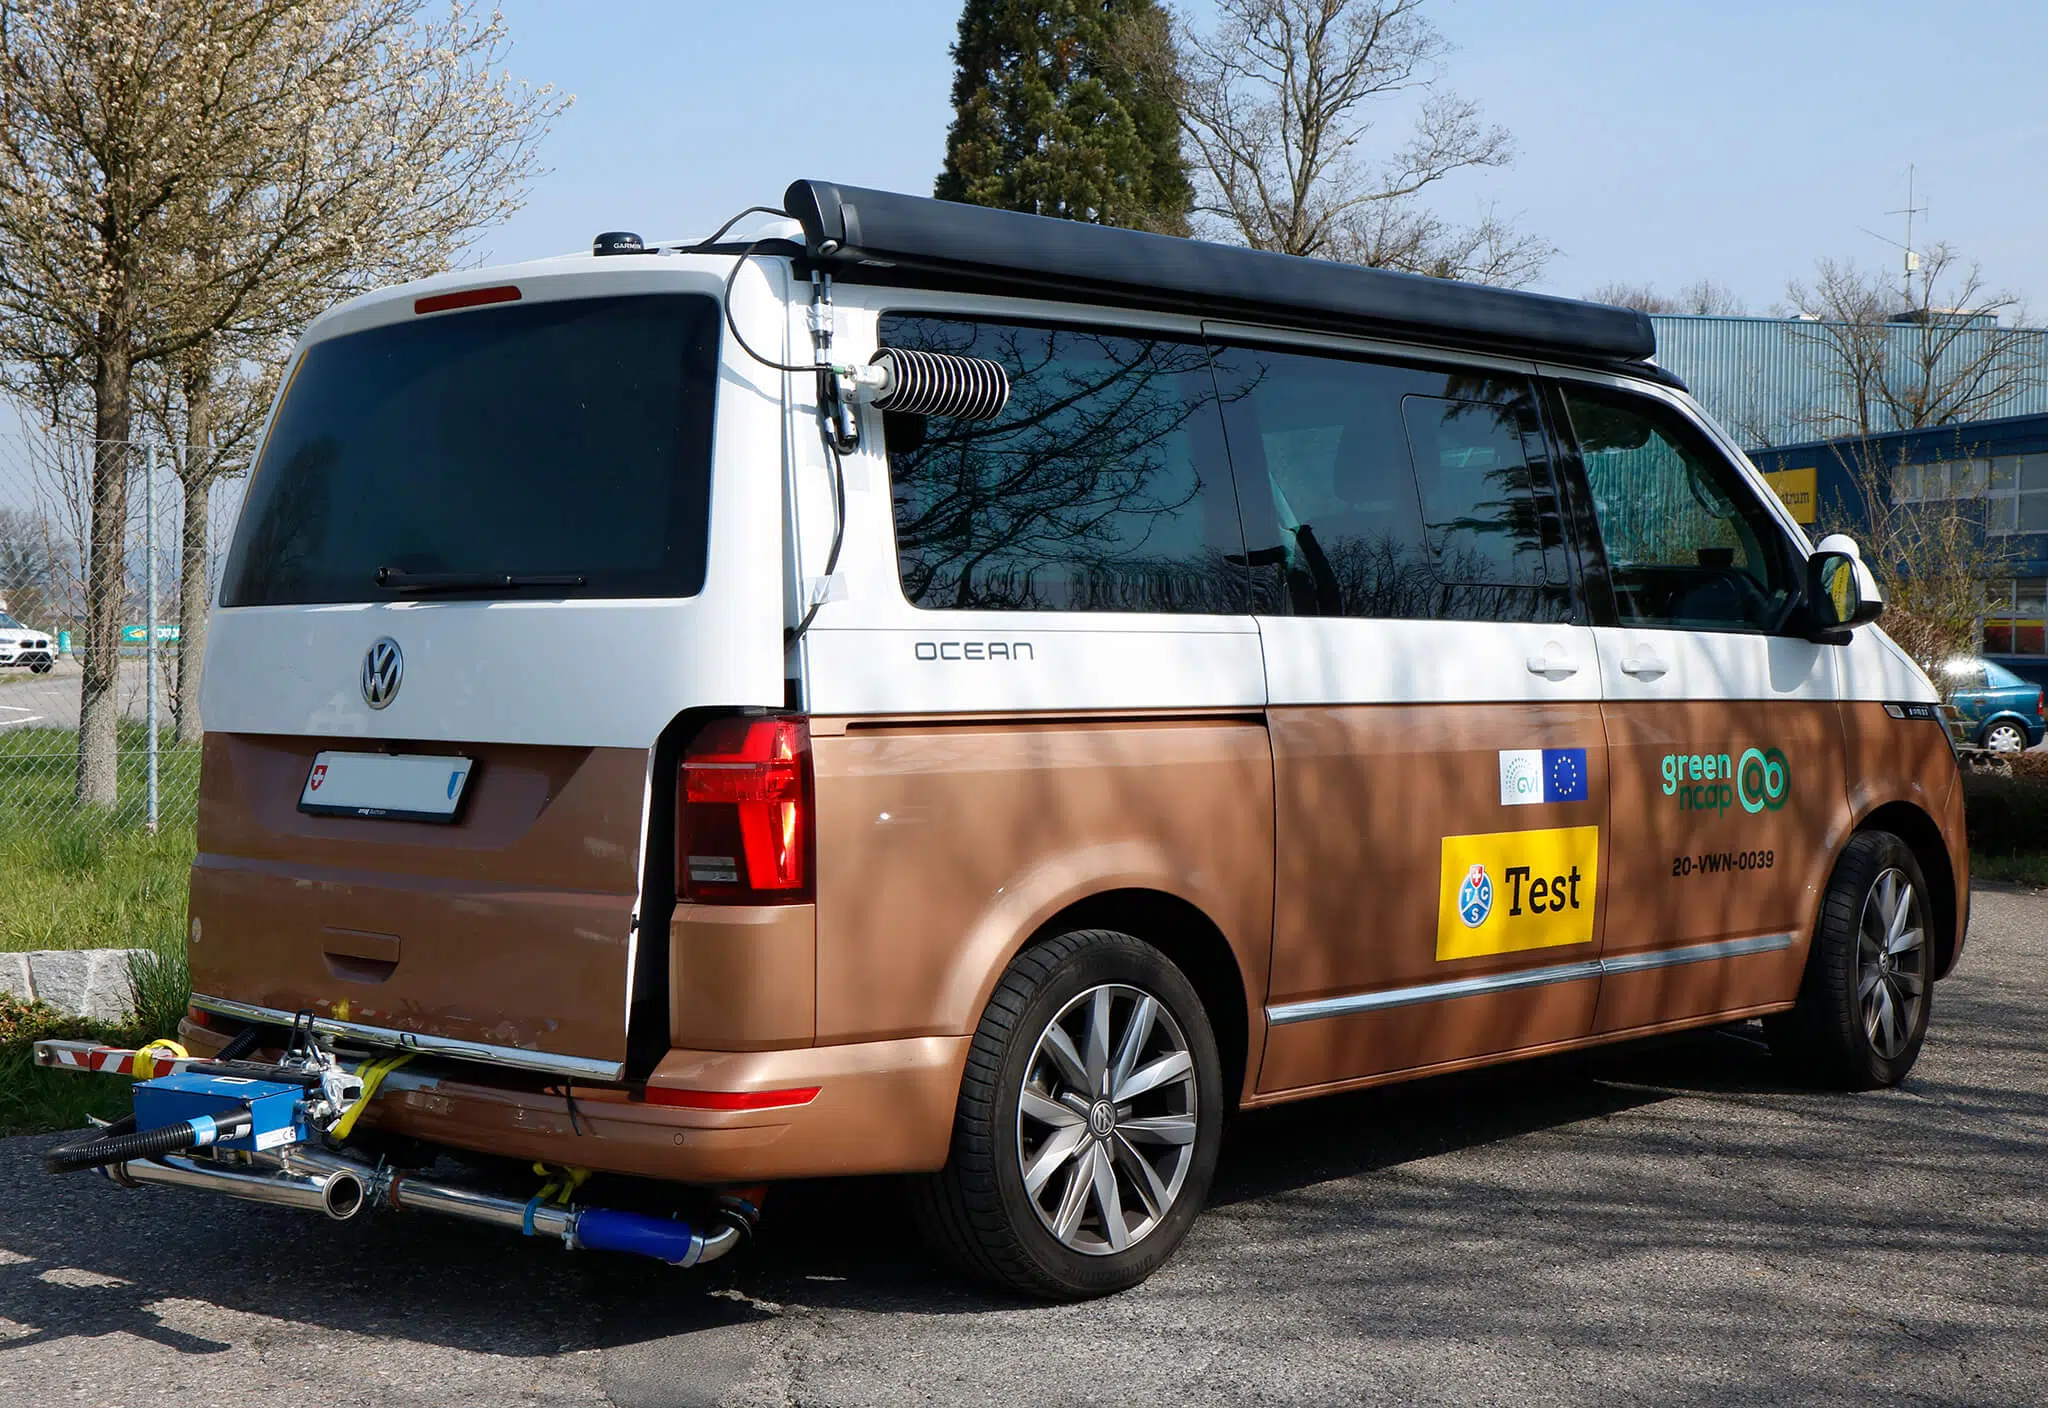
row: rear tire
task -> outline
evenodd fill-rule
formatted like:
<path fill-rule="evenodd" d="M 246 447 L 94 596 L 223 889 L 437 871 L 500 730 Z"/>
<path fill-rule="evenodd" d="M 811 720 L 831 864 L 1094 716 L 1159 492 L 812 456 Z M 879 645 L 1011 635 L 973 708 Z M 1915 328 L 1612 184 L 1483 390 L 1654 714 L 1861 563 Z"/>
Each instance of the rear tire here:
<path fill-rule="evenodd" d="M 1012 1291 L 1049 1299 L 1078 1300 L 1120 1291 L 1143 1281 L 1175 1251 L 1204 1201 L 1214 1172 L 1223 1116 L 1220 1063 L 1210 1022 L 1190 982 L 1163 954 L 1128 933 L 1082 929 L 1046 940 L 1019 953 L 997 986 L 971 1044 L 946 1168 L 913 1184 L 912 1204 L 929 1245 L 963 1271 Z"/>
<path fill-rule="evenodd" d="M 2026 731 L 2019 725 L 2010 721 L 1999 721 L 1986 730 L 1983 739 L 1983 746 L 1994 753 L 2007 754 L 2023 752 L 2029 745 Z"/>
<path fill-rule="evenodd" d="M 1867 831 L 1852 837 L 1830 879 L 1797 1001 L 1793 1010 L 1767 1019 L 1764 1027 L 1774 1053 L 1807 1082 L 1854 1091 L 1896 1085 L 1912 1069 L 1923 1042 L 1931 1010 L 1933 967 L 1930 893 L 1916 857 L 1902 839 L 1883 831 Z"/>

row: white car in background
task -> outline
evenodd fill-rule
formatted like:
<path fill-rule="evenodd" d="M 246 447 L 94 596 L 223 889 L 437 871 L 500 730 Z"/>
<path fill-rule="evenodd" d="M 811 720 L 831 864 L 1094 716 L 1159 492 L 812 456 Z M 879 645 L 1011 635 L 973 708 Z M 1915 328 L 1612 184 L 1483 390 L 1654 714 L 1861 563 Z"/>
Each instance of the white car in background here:
<path fill-rule="evenodd" d="M 54 668 L 55 654 L 52 641 L 46 633 L 28 628 L 4 612 L 0 612 L 0 667 L 25 667 L 38 674 L 48 673 Z"/>

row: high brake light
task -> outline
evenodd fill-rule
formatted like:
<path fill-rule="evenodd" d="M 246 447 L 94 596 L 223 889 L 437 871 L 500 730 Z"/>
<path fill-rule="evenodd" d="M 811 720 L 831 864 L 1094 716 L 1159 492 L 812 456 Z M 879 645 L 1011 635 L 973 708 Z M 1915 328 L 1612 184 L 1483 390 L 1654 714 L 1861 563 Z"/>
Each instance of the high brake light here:
<path fill-rule="evenodd" d="M 808 721 L 802 716 L 728 717 L 707 724 L 685 750 L 678 781 L 678 892 L 684 900 L 699 903 L 780 903 L 804 901 L 811 897 L 814 818 Z"/>

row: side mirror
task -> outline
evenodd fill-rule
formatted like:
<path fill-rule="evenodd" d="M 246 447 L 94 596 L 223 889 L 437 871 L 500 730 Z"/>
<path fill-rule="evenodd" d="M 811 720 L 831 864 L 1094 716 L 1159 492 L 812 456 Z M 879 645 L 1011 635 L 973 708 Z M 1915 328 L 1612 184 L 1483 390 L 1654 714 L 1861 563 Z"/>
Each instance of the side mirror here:
<path fill-rule="evenodd" d="M 1853 540 L 1837 533 L 1823 540 L 1808 560 L 1806 600 L 1817 639 L 1830 644 L 1846 643 L 1852 628 L 1875 621 L 1883 611 L 1883 597 Z"/>

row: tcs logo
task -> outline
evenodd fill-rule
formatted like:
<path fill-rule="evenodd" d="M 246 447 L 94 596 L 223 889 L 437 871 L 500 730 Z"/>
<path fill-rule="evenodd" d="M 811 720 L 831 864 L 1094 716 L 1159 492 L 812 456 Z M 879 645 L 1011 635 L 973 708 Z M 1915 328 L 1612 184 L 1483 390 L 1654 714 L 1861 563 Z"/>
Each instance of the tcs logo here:
<path fill-rule="evenodd" d="M 1441 844 L 1437 954 L 1438 961 L 1589 942 L 1593 938 L 1599 835 L 1595 826 L 1444 837 Z"/>

